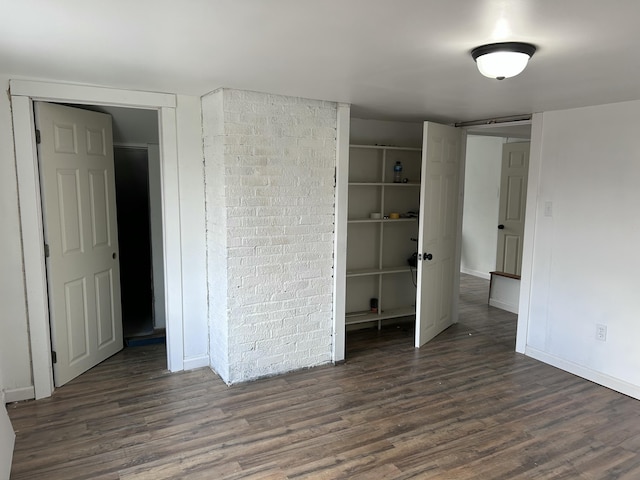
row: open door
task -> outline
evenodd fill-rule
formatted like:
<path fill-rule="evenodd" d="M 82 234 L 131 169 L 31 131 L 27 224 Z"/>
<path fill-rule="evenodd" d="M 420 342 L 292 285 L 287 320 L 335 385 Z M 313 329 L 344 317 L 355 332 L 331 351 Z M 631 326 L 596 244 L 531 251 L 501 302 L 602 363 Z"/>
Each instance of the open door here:
<path fill-rule="evenodd" d="M 62 385 L 119 351 L 123 348 L 114 171 L 111 116 L 104 114 L 53 104 L 34 102 L 36 126 L 39 132 L 38 154 L 40 168 L 45 237 L 48 247 L 47 268 L 52 349 L 55 353 L 53 366 L 55 386 Z"/>
<path fill-rule="evenodd" d="M 420 347 L 457 321 L 457 310 L 453 307 L 457 301 L 457 292 L 454 287 L 458 266 L 457 257 L 459 178 L 463 136 L 461 129 L 425 121 L 423 136 L 420 212 L 421 216 L 418 241 L 418 274 L 416 308 L 416 327 L 415 346 Z"/>
<path fill-rule="evenodd" d="M 530 146 L 530 142 L 521 142 L 519 143 L 507 143 L 503 145 L 499 206 L 497 254 L 496 259 L 496 271 L 521 276 L 527 184 Z"/>

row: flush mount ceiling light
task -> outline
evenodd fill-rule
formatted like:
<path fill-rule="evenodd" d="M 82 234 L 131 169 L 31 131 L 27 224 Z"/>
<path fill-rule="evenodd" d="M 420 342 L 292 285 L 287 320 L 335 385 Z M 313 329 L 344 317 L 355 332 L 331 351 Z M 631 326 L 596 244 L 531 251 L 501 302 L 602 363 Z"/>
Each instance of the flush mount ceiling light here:
<path fill-rule="evenodd" d="M 501 80 L 515 76 L 522 72 L 525 68 L 529 60 L 536 51 L 536 47 L 532 44 L 519 42 L 503 42 L 484 45 L 474 48 L 471 52 L 472 57 L 476 61 L 478 69 L 484 76 Z"/>

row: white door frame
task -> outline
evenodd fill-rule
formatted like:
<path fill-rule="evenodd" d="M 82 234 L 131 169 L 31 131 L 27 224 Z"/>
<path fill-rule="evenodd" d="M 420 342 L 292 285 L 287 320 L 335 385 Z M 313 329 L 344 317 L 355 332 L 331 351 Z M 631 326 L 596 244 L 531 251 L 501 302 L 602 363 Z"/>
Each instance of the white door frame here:
<path fill-rule="evenodd" d="M 539 209 L 539 197 L 538 192 L 541 166 L 542 162 L 541 152 L 542 144 L 542 123 L 543 117 L 542 113 L 533 113 L 531 120 L 508 123 L 511 125 L 531 124 L 529 171 L 527 185 L 527 192 L 525 212 L 525 222 L 523 240 L 522 266 L 520 288 L 515 351 L 519 353 L 525 354 L 528 337 L 530 310 L 531 282 L 532 277 L 536 222 L 536 214 Z M 466 127 L 467 129 L 492 128 L 499 128 L 505 125 L 497 123 L 478 126 Z"/>
<path fill-rule="evenodd" d="M 337 109 L 336 172 L 335 199 L 335 206 L 334 257 L 333 312 L 333 344 L 332 357 L 333 363 L 342 363 L 345 359 L 345 339 L 346 289 L 346 271 L 348 192 L 350 117 L 350 104 L 339 103 Z"/>
<path fill-rule="evenodd" d="M 531 125 L 530 152 L 525 213 L 520 291 L 519 300 L 515 352 L 525 354 L 528 338 L 530 310 L 531 284 L 533 268 L 533 258 L 536 230 L 536 217 L 540 207 L 539 190 L 542 159 L 542 135 L 543 113 L 537 113 L 532 116 Z"/>
<path fill-rule="evenodd" d="M 53 381 L 48 301 L 44 247 L 43 224 L 33 110 L 33 101 L 57 102 L 75 104 L 103 105 L 157 110 L 160 140 L 162 208 L 165 278 L 165 297 L 167 345 L 167 363 L 169 371 L 179 371 L 184 369 L 182 297 L 182 276 L 176 114 L 176 95 L 87 86 L 16 80 L 11 80 L 10 85 L 22 240 L 33 380 L 36 400 L 50 396 L 53 391 Z"/>

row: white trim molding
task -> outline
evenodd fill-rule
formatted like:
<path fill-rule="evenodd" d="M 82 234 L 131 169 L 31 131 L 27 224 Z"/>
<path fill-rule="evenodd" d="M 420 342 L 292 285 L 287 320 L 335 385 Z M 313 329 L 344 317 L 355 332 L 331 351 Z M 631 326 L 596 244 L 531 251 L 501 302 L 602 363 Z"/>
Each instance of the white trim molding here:
<path fill-rule="evenodd" d="M 516 305 L 498 300 L 494 299 L 489 299 L 489 300 L 488 304 L 493 307 L 497 308 L 516 314 L 518 313 L 518 309 L 517 305 Z"/>
<path fill-rule="evenodd" d="M 334 220 L 335 224 L 334 245 L 334 274 L 333 297 L 333 341 L 332 362 L 337 363 L 345 360 L 345 332 L 346 294 L 346 267 L 347 245 L 347 216 L 349 157 L 350 120 L 350 104 L 339 103 L 337 109 L 336 173 L 335 198 L 335 211 Z"/>
<path fill-rule="evenodd" d="M 158 110 L 161 145 L 164 245 L 165 249 L 165 290 L 166 294 L 168 367 L 172 372 L 184 369 L 182 297 L 182 277 L 176 115 L 176 97 L 170 94 L 122 90 L 89 86 L 17 80 L 10 80 L 10 86 L 18 182 L 28 316 L 34 385 L 34 394 L 36 399 L 47 397 L 53 393 L 53 380 L 45 261 L 43 249 L 44 242 L 37 155 L 34 131 L 33 100 L 77 104 L 106 105 Z"/>
<path fill-rule="evenodd" d="M 456 230 L 455 263 L 456 267 L 453 273 L 453 292 L 451 300 L 451 314 L 453 323 L 458 323 L 459 319 L 460 268 L 462 261 L 462 228 L 463 220 L 466 161 L 467 132 L 465 129 L 461 129 L 458 175 L 458 198 L 456 222 Z M 416 321 L 416 329 L 419 327 Z"/>
<path fill-rule="evenodd" d="M 640 387 L 638 386 L 610 376 L 556 356 L 526 345 L 525 350 L 525 355 L 595 383 L 640 400 Z"/>
<path fill-rule="evenodd" d="M 71 102 L 77 104 L 104 105 L 146 109 L 175 108 L 177 104 L 175 95 L 171 94 L 139 91 L 134 91 L 93 86 L 57 83 L 22 80 L 10 80 L 10 91 L 12 96 L 24 96 L 29 97 L 33 100 L 39 100 L 53 102 Z"/>
<path fill-rule="evenodd" d="M 539 190 L 542 160 L 542 135 L 543 113 L 535 113 L 532 118 L 532 124 L 530 144 L 530 154 L 524 231 L 520 291 L 518 306 L 518 315 L 516 341 L 516 352 L 525 354 L 525 349 L 528 339 L 528 331 L 530 310 L 531 283 L 533 268 L 533 259 L 537 218 L 538 214 Z"/>
<path fill-rule="evenodd" d="M 197 357 L 185 358 L 183 364 L 185 370 L 191 370 L 205 367 L 209 367 L 210 360 L 208 355 L 202 355 Z"/>
<path fill-rule="evenodd" d="M 37 154 L 35 143 L 35 127 L 32 100 L 25 96 L 11 96 L 18 185 L 26 293 L 31 359 L 35 398 L 38 399 L 50 396 L 53 391 L 53 375 L 51 359 L 51 344 L 44 250 L 44 241 Z"/>
<path fill-rule="evenodd" d="M 4 393 L 5 395 L 5 402 L 9 403 L 32 399 L 35 398 L 35 391 L 33 386 L 25 387 L 13 389 L 6 389 Z"/>
<path fill-rule="evenodd" d="M 177 153 L 177 129 L 175 108 L 164 107 L 159 109 L 158 117 L 160 136 L 160 161 L 161 169 L 162 221 L 164 248 L 165 296 L 166 331 L 167 339 L 167 362 L 169 371 L 181 371 L 184 367 L 184 336 L 183 311 L 182 306 L 183 302 L 182 259 L 179 181 L 179 171 Z"/>

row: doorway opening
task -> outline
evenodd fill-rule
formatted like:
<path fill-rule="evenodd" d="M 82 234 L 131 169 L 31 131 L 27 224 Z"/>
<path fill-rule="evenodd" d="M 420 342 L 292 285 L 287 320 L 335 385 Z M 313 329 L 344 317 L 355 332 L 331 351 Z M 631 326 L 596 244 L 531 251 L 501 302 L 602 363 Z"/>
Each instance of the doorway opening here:
<path fill-rule="evenodd" d="M 492 124 L 467 128 L 467 150 L 466 154 L 461 259 L 460 269 L 463 276 L 468 274 L 467 280 L 482 279 L 487 285 L 486 304 L 517 314 L 520 283 L 520 266 L 522 255 L 522 231 L 518 234 L 518 227 L 505 221 L 505 215 L 513 217 L 520 216 L 521 228 L 524 228 L 524 209 L 526 201 L 526 171 L 528 167 L 529 144 L 531 135 L 531 121 L 512 124 Z M 512 152 L 520 152 L 526 164 L 525 176 L 517 179 L 509 178 L 508 166 Z M 505 236 L 509 242 L 505 254 Z M 509 206 L 508 201 L 517 203 Z M 507 215 L 505 204 L 510 210 Z M 505 262 L 505 255 L 510 256 Z"/>
<path fill-rule="evenodd" d="M 162 230 L 162 202 L 158 121 L 157 111 L 153 110 L 93 105 L 70 105 L 76 107 L 108 114 L 112 117 L 117 211 L 118 239 L 120 254 L 120 276 L 122 303 L 122 317 L 124 341 L 127 346 L 165 342 L 166 324 Z"/>
<path fill-rule="evenodd" d="M 488 218 L 482 225 L 485 230 L 483 245 L 475 235 L 470 235 L 463 230 L 461 242 L 462 248 L 460 263 L 461 279 L 461 295 L 466 295 L 469 288 L 473 289 L 477 298 L 484 295 L 484 305 L 488 303 L 488 295 L 478 293 L 489 289 L 490 272 L 496 270 L 497 235 L 501 162 L 502 158 L 502 145 L 508 142 L 527 142 L 531 134 L 531 121 L 516 122 L 518 123 L 485 125 L 466 129 L 469 141 L 467 143 L 467 159 L 473 152 L 473 144 L 475 138 L 495 143 L 497 153 L 493 159 L 495 174 L 492 178 L 496 185 L 488 188 L 485 184 L 476 187 L 484 195 L 489 195 L 493 206 Z M 407 144 L 417 146 L 422 145 L 421 124 L 396 124 L 389 122 L 367 121 L 351 119 L 351 143 L 375 143 L 380 143 L 379 137 L 383 138 L 383 146 L 388 140 L 392 145 Z M 469 201 L 472 197 L 465 192 L 465 205 L 460 210 L 463 214 L 463 221 L 474 220 L 474 212 L 479 205 Z M 487 177 L 487 170 L 473 171 L 475 165 L 467 164 L 461 173 L 474 180 Z M 470 254 L 478 254 L 484 259 L 485 265 L 478 268 L 469 265 Z M 347 272 L 349 269 L 349 255 L 347 251 Z M 473 282 L 473 276 L 483 281 Z M 464 308 L 462 299 L 458 308 Z M 464 188 L 468 187 L 471 182 L 467 181 Z M 490 237 L 488 242 L 485 237 Z M 411 322 L 407 325 L 411 328 Z"/>
<path fill-rule="evenodd" d="M 143 338 L 149 341 L 153 338 L 160 340 L 165 336 L 165 323 L 162 258 L 161 219 L 159 213 L 161 203 L 155 192 L 159 192 L 159 180 L 154 173 L 158 171 L 158 157 L 151 154 L 149 148 L 114 145 L 114 153 L 116 184 L 116 201 L 118 205 L 118 230 L 121 265 L 121 280 L 123 323 L 123 332 L 125 344 L 129 346 L 140 344 Z"/>
<path fill-rule="evenodd" d="M 160 178 L 150 178 L 150 161 L 145 142 L 158 142 L 157 115 L 155 111 L 96 107 L 84 105 L 80 108 L 67 104 L 35 102 L 34 113 L 40 170 L 42 210 L 45 239 L 48 250 L 46 265 L 51 332 L 55 386 L 61 386 L 121 350 L 132 337 L 154 336 L 153 278 L 157 275 L 163 286 L 163 269 L 154 272 L 152 258 L 151 211 L 161 230 L 161 196 L 150 197 L 151 183 L 155 192 L 160 192 Z M 119 145 L 129 139 L 137 140 L 136 148 L 114 147 L 114 139 Z M 157 238 L 155 256 L 162 260 L 162 240 Z M 157 317 L 164 322 L 164 306 L 160 303 Z M 153 171 L 159 171 L 159 155 L 153 158 Z M 164 342 L 164 323 L 161 335 L 153 337 Z"/>
<path fill-rule="evenodd" d="M 414 123 L 352 118 L 349 118 L 348 167 L 344 171 L 344 177 L 338 179 L 344 182 L 345 203 L 344 207 L 345 225 L 345 240 L 344 311 L 345 351 L 349 356 L 353 352 L 354 342 L 367 329 L 371 335 L 384 335 L 387 330 L 410 332 L 404 340 L 409 346 L 414 343 L 416 315 L 417 279 L 417 258 L 419 227 L 420 191 L 422 166 L 423 122 Z"/>
<path fill-rule="evenodd" d="M 164 291 L 165 295 L 167 338 L 167 366 L 170 371 L 178 371 L 184 368 L 182 297 L 182 268 L 181 251 L 176 118 L 176 95 L 94 87 L 19 80 L 10 80 L 10 88 L 19 192 L 25 278 L 27 297 L 29 337 L 34 390 L 34 397 L 38 399 L 50 396 L 53 391 L 52 360 L 45 264 L 43 250 L 43 226 L 39 195 L 40 181 L 37 175 L 37 158 L 34 131 L 33 102 L 38 101 L 82 105 L 114 106 L 155 111 L 158 117 L 156 127 L 161 133 L 159 147 L 161 161 L 162 211 L 165 281 Z"/>
<path fill-rule="evenodd" d="M 421 347 L 455 322 L 457 317 L 457 303 L 454 297 L 458 284 L 460 203 L 459 198 L 465 132 L 457 127 L 428 122 L 414 125 L 415 130 L 410 140 L 406 133 L 408 124 L 400 125 L 396 122 L 377 122 L 352 119 L 348 162 L 343 175 L 337 179 L 338 190 L 345 192 L 346 234 L 346 277 L 344 321 L 347 328 L 358 328 L 376 322 L 379 330 L 383 323 L 397 323 L 404 318 L 415 319 L 414 347 Z M 391 137 L 400 138 L 397 132 L 403 132 L 402 138 L 409 144 L 399 146 Z M 355 138 L 363 138 L 363 142 L 354 143 Z"/>

